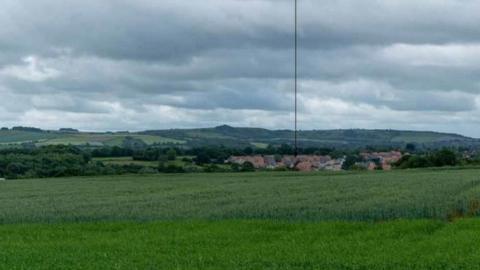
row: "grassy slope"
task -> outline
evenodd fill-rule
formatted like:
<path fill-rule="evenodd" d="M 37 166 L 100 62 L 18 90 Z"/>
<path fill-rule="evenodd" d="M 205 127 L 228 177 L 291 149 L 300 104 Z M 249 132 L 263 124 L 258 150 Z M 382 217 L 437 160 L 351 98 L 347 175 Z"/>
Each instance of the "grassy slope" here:
<path fill-rule="evenodd" d="M 100 133 L 78 133 L 73 134 L 69 133 L 51 132 L 39 132 L 19 131 L 7 130 L 9 131 L 0 130 L 0 144 L 19 144 L 29 142 L 37 142 L 38 145 L 56 145 L 60 144 L 83 145 L 87 144 L 117 146 L 121 145 L 124 140 L 127 136 L 142 140 L 149 145 L 157 143 L 164 144 L 184 144 L 186 141 L 172 139 L 159 136 L 144 135 L 138 134 L 128 134 L 120 133 L 116 134 Z"/>
<path fill-rule="evenodd" d="M 144 141 L 145 143 L 150 145 L 155 143 L 164 144 L 183 144 L 183 141 L 160 137 L 159 136 L 141 135 L 129 134 L 125 135 L 117 134 L 93 134 L 83 133 L 81 134 L 75 134 L 65 135 L 64 137 L 46 140 L 38 144 L 41 145 L 55 145 L 64 144 L 81 145 L 90 144 L 94 145 L 96 144 L 101 145 L 116 146 L 120 146 L 127 136 Z"/>
<path fill-rule="evenodd" d="M 0 132 L 0 144 L 11 144 L 28 142 L 37 141 L 43 141 L 51 139 L 55 139 L 64 136 L 63 134 L 57 133 L 51 133 L 41 132 L 43 133 L 36 132 L 16 131 L 10 130 L 6 131 L 2 130 Z"/>
<path fill-rule="evenodd" d="M 135 160 L 131 157 L 110 157 L 108 158 L 94 158 L 93 161 L 100 161 L 104 163 L 104 164 L 121 165 L 127 165 L 132 164 L 145 166 L 149 167 L 158 168 L 159 164 L 159 161 L 141 161 Z M 179 167 L 190 166 L 195 166 L 190 163 L 188 163 L 182 160 L 183 158 L 187 158 L 191 159 L 195 158 L 192 156 L 179 156 L 175 160 L 166 162 L 166 166 L 170 165 L 181 166 Z"/>
<path fill-rule="evenodd" d="M 160 162 L 156 161 L 139 161 L 135 160 L 134 161 L 132 157 L 111 157 L 107 158 L 94 158 L 93 161 L 99 161 L 105 163 L 103 164 L 122 165 L 127 165 L 132 164 L 145 166 L 152 167 L 158 167 Z"/>
<path fill-rule="evenodd" d="M 270 130 L 255 128 L 236 128 L 224 126 L 214 128 L 181 130 L 167 130 L 149 131 L 138 133 L 72 133 L 48 132 L 0 131 L 0 144 L 16 144 L 35 141 L 40 145 L 61 144 L 83 145 L 88 143 L 92 145 L 121 145 L 126 135 L 142 140 L 148 144 L 160 143 L 165 144 L 212 145 L 222 144 L 232 146 L 245 146 L 254 145 L 264 148 L 270 143 L 290 143 L 293 136 L 292 131 L 284 130 Z M 430 145 L 434 143 L 444 146 L 452 144 L 459 145 L 471 146 L 480 144 L 477 140 L 457 135 L 431 132 L 421 132 L 386 130 L 322 130 L 318 131 L 301 131 L 299 135 L 301 142 L 306 145 L 324 146 L 329 145 L 345 146 L 388 145 L 397 147 L 409 142 L 424 143 Z"/>
<path fill-rule="evenodd" d="M 235 219 L 251 219 L 304 220 L 308 221 L 327 220 L 379 220 L 401 218 L 445 218 L 459 208 L 468 210 L 470 202 L 475 201 L 480 197 L 480 189 L 477 170 L 427 170 L 423 171 L 400 171 L 380 173 L 336 174 L 255 173 L 249 174 L 206 174 L 127 176 L 8 181 L 0 184 L 0 223 L 69 221 L 124 220 Z"/>
<path fill-rule="evenodd" d="M 432 132 L 399 131 L 395 130 L 356 130 L 320 130 L 300 131 L 299 136 L 301 145 L 308 146 L 335 146 L 339 147 L 346 146 L 354 147 L 371 145 L 400 147 L 407 143 L 427 144 L 431 147 L 453 145 L 467 145 L 472 146 L 478 143 L 473 139 L 458 135 Z M 152 134 L 185 140 L 193 140 L 200 141 L 205 140 L 204 143 L 220 143 L 228 145 L 234 142 L 239 143 L 249 144 L 290 143 L 293 136 L 293 131 L 285 130 L 271 130 L 256 128 L 237 128 L 226 126 L 220 126 L 215 128 L 195 129 L 188 129 L 184 130 L 180 129 L 168 130 L 146 131 L 145 134 Z"/>
<path fill-rule="evenodd" d="M 448 224 L 435 221 L 398 221 L 379 224 L 357 223 L 290 223 L 266 221 L 223 221 L 219 222 L 133 223 L 69 224 L 45 225 L 10 225 L 0 227 L 0 268 L 5 269 L 193 269 L 372 269 L 410 269 L 480 269 L 480 254 L 478 250 L 480 239 L 480 222 L 476 220 L 465 220 Z"/>

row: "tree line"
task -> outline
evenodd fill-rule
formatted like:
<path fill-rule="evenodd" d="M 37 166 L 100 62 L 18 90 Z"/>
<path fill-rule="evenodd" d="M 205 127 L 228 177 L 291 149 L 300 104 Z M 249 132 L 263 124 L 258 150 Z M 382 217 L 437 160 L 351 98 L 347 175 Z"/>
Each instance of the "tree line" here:
<path fill-rule="evenodd" d="M 93 161 L 90 153 L 77 147 L 71 146 L 45 146 L 43 147 L 28 149 L 12 149 L 0 150 L 0 177 L 12 179 L 25 178 L 37 178 L 56 177 L 79 176 L 110 175 L 132 173 L 140 173 L 146 168 L 134 164 L 122 165 L 106 165 L 101 162 L 97 162 Z"/>
<path fill-rule="evenodd" d="M 230 171 L 234 172 L 255 171 L 253 165 L 247 163 L 242 165 L 232 164 L 228 167 L 224 163 L 230 156 L 253 155 L 274 155 L 278 156 L 294 154 L 294 148 L 288 145 L 272 146 L 263 149 L 252 147 L 248 147 L 241 149 L 220 146 L 216 147 L 175 148 L 148 147 L 141 149 L 129 148 L 116 146 L 96 148 L 85 148 L 73 146 L 58 145 L 37 147 L 4 149 L 0 151 L 0 177 L 12 179 L 23 178 L 34 178 L 80 176 L 156 173 L 215 172 L 221 172 Z M 398 169 L 436 167 L 480 164 L 480 160 L 474 155 L 467 155 L 459 149 L 446 149 L 421 152 L 411 148 L 407 154 L 393 166 Z M 333 157 L 347 157 L 343 169 L 350 170 L 355 168 L 355 163 L 362 161 L 360 153 L 364 151 L 388 151 L 393 149 L 359 149 L 348 151 L 325 148 L 304 148 L 299 150 L 299 154 L 312 155 L 329 155 Z M 156 162 L 157 166 L 146 166 L 141 164 L 110 164 L 102 162 L 97 158 L 114 158 L 116 157 L 128 157 L 135 161 L 143 161 Z M 407 152 L 407 148 L 402 150 Z"/>

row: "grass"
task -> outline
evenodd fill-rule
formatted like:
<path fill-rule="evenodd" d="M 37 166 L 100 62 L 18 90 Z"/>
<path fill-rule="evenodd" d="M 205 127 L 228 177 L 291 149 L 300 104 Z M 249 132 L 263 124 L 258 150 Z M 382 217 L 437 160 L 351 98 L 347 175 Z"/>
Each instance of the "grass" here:
<path fill-rule="evenodd" d="M 42 132 L 35 132 L 7 130 L 0 130 L 0 144 L 18 144 L 36 141 L 43 141 L 56 138 L 62 136 L 61 134 L 57 134 Z"/>
<path fill-rule="evenodd" d="M 2 269 L 271 269 L 410 269 L 480 269 L 480 254 L 478 250 L 480 221 L 474 219 L 448 223 L 433 221 L 397 221 L 377 224 L 365 223 L 328 222 L 320 223 L 290 223 L 274 221 L 244 221 L 240 220 L 212 222 L 199 221 L 183 222 L 61 224 L 49 225 L 9 225 L 0 227 L 0 265 Z"/>
<path fill-rule="evenodd" d="M 480 207 L 479 169 L 443 170 L 439 169 L 364 173 L 327 173 L 305 174 L 288 172 L 235 174 L 199 174 L 93 177 L 21 180 L 0 182 L 0 236 L 0 269 L 289 269 L 352 269 L 480 269 L 480 255 L 478 251 L 480 220 L 473 217 Z"/>
<path fill-rule="evenodd" d="M 122 165 L 127 165 L 132 164 L 145 166 L 152 167 L 158 167 L 160 162 L 156 161 L 141 161 L 135 160 L 134 161 L 132 157 L 109 157 L 107 158 L 94 158 L 93 160 L 94 162 L 99 161 L 105 163 L 103 164 Z"/>
<path fill-rule="evenodd" d="M 40 146 L 49 145 L 84 145 L 88 144 L 97 146 L 101 146 L 105 143 L 104 142 L 110 139 L 111 138 L 103 135 L 95 135 L 97 136 L 84 134 L 76 135 L 68 135 L 68 134 L 63 137 L 46 140 L 43 141 L 39 143 L 36 144 Z"/>
<path fill-rule="evenodd" d="M 84 145 L 88 144 L 98 146 L 120 146 L 126 137 L 130 137 L 144 141 L 147 145 L 158 144 L 185 144 L 186 141 L 179 140 L 157 136 L 137 134 L 119 134 L 97 133 L 83 133 L 73 134 L 54 132 L 35 132 L 11 130 L 0 130 L 0 145 L 21 144 L 21 143 L 34 142 L 39 146 L 50 145 Z"/>
<path fill-rule="evenodd" d="M 78 134 L 73 134 L 65 135 L 59 138 L 56 138 L 44 140 L 37 145 L 84 145 L 89 144 L 103 146 L 101 145 L 112 146 L 121 146 L 126 137 L 130 137 L 141 140 L 147 144 L 150 145 L 157 143 L 160 144 L 184 144 L 185 141 L 178 140 L 156 136 L 147 135 L 129 134 L 117 134 L 83 133 Z"/>
<path fill-rule="evenodd" d="M 444 134 L 432 132 L 421 132 L 403 131 L 405 132 L 400 132 L 400 134 L 392 138 L 391 142 L 400 142 L 407 143 L 411 142 L 420 143 L 432 143 L 450 141 L 454 141 L 464 139 L 466 138 L 455 134 Z"/>
<path fill-rule="evenodd" d="M 150 167 L 158 168 L 159 164 L 159 161 L 141 161 L 135 160 L 131 157 L 109 157 L 107 158 L 94 158 L 93 161 L 99 161 L 105 163 L 103 164 L 123 165 L 127 165 L 132 164 L 145 166 Z M 189 158 L 191 159 L 195 157 L 187 156 L 181 156 L 179 157 L 178 157 L 174 160 L 166 162 L 166 165 L 173 165 L 181 167 L 189 166 L 187 165 L 194 166 L 190 163 L 188 163 L 184 161 L 183 162 L 183 158 Z"/>
<path fill-rule="evenodd" d="M 0 223 L 84 221 L 113 220 L 132 220 L 136 221 L 202 219 L 212 220 L 235 219 L 266 219 L 298 221 L 333 221 L 340 220 L 363 221 L 386 220 L 402 218 L 435 218 L 445 220 L 446 218 L 477 214 L 480 195 L 480 183 L 479 170 L 422 170 L 373 173 L 339 174 L 329 173 L 308 174 L 290 173 L 212 174 L 199 174 L 93 177 L 56 179 L 7 181 L 0 184 Z"/>
<path fill-rule="evenodd" d="M 262 149 L 264 149 L 268 148 L 269 144 L 265 143 L 262 143 L 254 142 L 250 144 L 257 148 Z"/>

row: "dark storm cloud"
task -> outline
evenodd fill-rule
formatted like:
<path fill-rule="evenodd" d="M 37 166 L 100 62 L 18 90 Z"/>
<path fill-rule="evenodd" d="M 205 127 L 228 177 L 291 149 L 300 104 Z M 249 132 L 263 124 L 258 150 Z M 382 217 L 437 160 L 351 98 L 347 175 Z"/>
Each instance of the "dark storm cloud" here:
<path fill-rule="evenodd" d="M 273 128 L 291 127 L 293 56 L 293 0 L 161 0 L 94 0 L 79 1 L 73 0 L 4 0 L 0 12 L 0 67 L 1 120 L 6 125 L 28 124 L 53 128 L 78 123 L 75 127 L 90 129 L 139 129 L 219 124 L 256 125 Z M 383 1 L 325 0 L 300 0 L 300 61 L 302 124 L 306 128 L 354 127 L 436 129 L 480 135 L 480 130 L 473 131 L 464 129 L 479 116 L 480 50 L 480 18 L 476 14 L 480 7 L 480 1 L 468 0 Z M 398 116 L 414 118 L 416 123 L 404 123 Z M 81 123 L 96 121 L 96 126 Z"/>

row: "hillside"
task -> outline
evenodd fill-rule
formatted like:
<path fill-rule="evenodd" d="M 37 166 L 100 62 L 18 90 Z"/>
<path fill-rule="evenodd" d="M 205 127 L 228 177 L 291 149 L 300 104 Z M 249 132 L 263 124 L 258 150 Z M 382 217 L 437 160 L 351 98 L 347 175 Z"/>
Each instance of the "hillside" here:
<path fill-rule="evenodd" d="M 290 130 L 272 130 L 257 128 L 237 128 L 224 125 L 213 128 L 189 129 L 153 130 L 133 133 L 127 132 L 120 132 L 90 133 L 64 129 L 60 131 L 50 131 L 28 128 L 0 129 L 0 147 L 12 147 L 27 143 L 38 145 L 68 144 L 77 145 L 104 146 L 122 146 L 134 144 L 152 145 L 157 144 L 168 146 L 181 146 L 190 147 L 212 145 L 222 145 L 230 147 L 240 147 L 253 146 L 262 148 L 272 144 L 276 145 L 292 143 L 294 132 Z M 387 130 L 367 130 L 354 129 L 350 130 L 319 130 L 299 131 L 300 147 L 330 147 L 343 148 L 373 146 L 402 147 L 409 142 L 421 147 L 438 148 L 448 146 L 460 146 L 472 148 L 480 147 L 480 140 L 455 134 L 431 132 Z"/>

